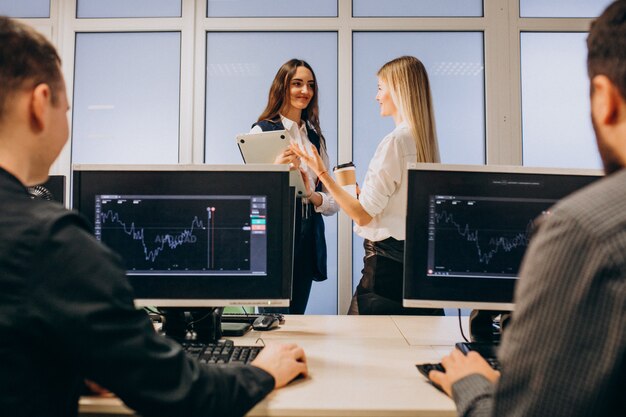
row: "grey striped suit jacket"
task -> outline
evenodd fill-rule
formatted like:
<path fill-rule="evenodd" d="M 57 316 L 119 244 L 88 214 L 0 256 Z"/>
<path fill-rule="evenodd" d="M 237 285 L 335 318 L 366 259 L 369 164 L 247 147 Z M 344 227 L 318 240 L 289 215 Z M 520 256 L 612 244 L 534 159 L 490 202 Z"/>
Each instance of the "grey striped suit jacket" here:
<path fill-rule="evenodd" d="M 472 375 L 453 384 L 453 396 L 460 416 L 548 416 L 552 417 L 613 416 L 626 416 L 626 168 L 564 199 L 554 207 L 552 213 L 539 220 L 539 227 L 524 258 L 515 295 L 516 309 L 511 323 L 505 333 L 499 354 L 503 375 L 495 387 L 481 376 Z"/>

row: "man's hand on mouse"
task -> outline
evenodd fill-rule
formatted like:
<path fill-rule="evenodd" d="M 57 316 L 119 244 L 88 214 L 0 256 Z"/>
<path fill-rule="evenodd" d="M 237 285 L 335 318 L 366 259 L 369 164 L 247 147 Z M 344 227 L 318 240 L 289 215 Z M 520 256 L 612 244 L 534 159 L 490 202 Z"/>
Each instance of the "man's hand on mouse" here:
<path fill-rule="evenodd" d="M 251 364 L 260 368 L 272 375 L 275 380 L 275 388 L 282 388 L 299 375 L 306 377 L 308 373 L 308 368 L 306 362 L 306 357 L 303 349 L 295 344 L 268 344 L 259 354 Z"/>
<path fill-rule="evenodd" d="M 441 362 L 446 371 L 445 373 L 433 370 L 429 374 L 429 379 L 440 386 L 447 395 L 452 397 L 452 385 L 456 382 L 465 377 L 474 374 L 479 374 L 484 376 L 493 383 L 497 382 L 500 376 L 500 372 L 493 370 L 483 357 L 476 352 L 472 351 L 465 355 L 459 349 L 454 349 L 449 355 L 444 357 Z"/>

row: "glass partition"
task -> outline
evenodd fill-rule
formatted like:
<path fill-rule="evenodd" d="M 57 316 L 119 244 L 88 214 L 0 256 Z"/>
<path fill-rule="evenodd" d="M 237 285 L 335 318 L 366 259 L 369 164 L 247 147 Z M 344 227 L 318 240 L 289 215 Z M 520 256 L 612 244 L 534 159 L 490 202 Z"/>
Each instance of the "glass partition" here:
<path fill-rule="evenodd" d="M 581 18 L 597 17 L 613 0 L 552 0 L 548 1 L 544 0 L 520 0 L 520 17 L 558 18 L 564 18 L 568 17 Z"/>
<path fill-rule="evenodd" d="M 105 1 L 97 0 L 77 0 L 77 18 L 119 18 L 176 17 L 180 17 L 182 12 L 181 5 L 181 0 L 109 0 Z"/>
<path fill-rule="evenodd" d="M 589 93 L 589 84 L 586 66 L 586 33 L 521 33 L 522 128 L 523 146 L 523 162 L 525 166 L 584 168 L 601 168 L 601 163 L 596 149 L 595 138 L 590 118 Z"/>
<path fill-rule="evenodd" d="M 221 0 L 207 0 L 207 17 L 337 17 L 337 12 L 338 0 L 317 0 L 313 1 L 301 0 L 231 0 L 227 1 Z"/>
<path fill-rule="evenodd" d="M 353 0 L 353 16 L 356 17 L 478 17 L 483 16 L 483 0 L 439 0 L 435 1 L 429 0 L 388 0 L 384 1 L 376 0 Z"/>
<path fill-rule="evenodd" d="M 77 33 L 76 41 L 73 112 L 72 159 L 73 163 L 157 164 L 177 163 L 179 142 L 180 50 L 180 32 L 148 32 L 144 33 Z"/>
<path fill-rule="evenodd" d="M 18 18 L 50 18 L 50 0 L 22 0 L 18 1 L 14 0 L 0 0 L 0 15 Z"/>

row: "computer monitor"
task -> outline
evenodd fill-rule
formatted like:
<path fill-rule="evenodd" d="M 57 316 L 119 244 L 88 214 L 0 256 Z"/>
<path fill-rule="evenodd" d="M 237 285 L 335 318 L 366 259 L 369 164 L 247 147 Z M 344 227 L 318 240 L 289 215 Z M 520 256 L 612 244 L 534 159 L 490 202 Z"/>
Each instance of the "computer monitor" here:
<path fill-rule="evenodd" d="M 136 166 L 75 165 L 73 179 L 73 207 L 92 222 L 95 236 L 122 256 L 127 269 L 127 275 L 135 293 L 137 305 L 196 309 L 204 307 L 245 306 L 288 306 L 291 293 L 293 238 L 293 189 L 289 187 L 289 167 L 278 165 L 213 166 L 208 165 Z"/>
<path fill-rule="evenodd" d="M 57 202 L 64 205 L 65 203 L 65 175 L 50 175 L 48 179 L 45 183 L 29 187 L 28 190 L 31 196 Z"/>
<path fill-rule="evenodd" d="M 517 167 L 469 166 L 429 164 L 410 164 L 408 174 L 408 199 L 406 228 L 403 305 L 409 307 L 468 308 L 486 310 L 513 310 L 513 294 L 522 258 L 530 240 L 534 219 L 546 212 L 559 200 L 596 180 L 602 175 L 602 171 L 592 170 L 544 169 Z"/>

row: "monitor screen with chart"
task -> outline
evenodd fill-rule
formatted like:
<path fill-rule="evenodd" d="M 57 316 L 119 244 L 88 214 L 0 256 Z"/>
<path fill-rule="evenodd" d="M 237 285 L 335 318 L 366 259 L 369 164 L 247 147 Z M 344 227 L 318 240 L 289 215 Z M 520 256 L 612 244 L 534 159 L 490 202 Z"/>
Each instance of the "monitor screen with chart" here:
<path fill-rule="evenodd" d="M 74 172 L 73 197 L 74 207 L 92 222 L 96 238 L 121 255 L 139 304 L 166 307 L 218 307 L 232 305 L 287 305 L 291 290 L 292 242 L 291 220 L 293 208 L 288 169 L 278 166 L 203 166 L 146 166 L 133 168 L 114 166 L 76 166 Z"/>
<path fill-rule="evenodd" d="M 600 171 L 543 169 L 516 167 L 465 166 L 424 164 L 414 164 L 409 168 L 407 217 L 405 246 L 404 305 L 408 307 L 441 307 L 498 310 L 513 310 L 513 292 L 522 259 L 530 241 L 535 219 L 542 215 L 549 215 L 550 209 L 557 201 L 594 181 L 602 175 Z"/>

